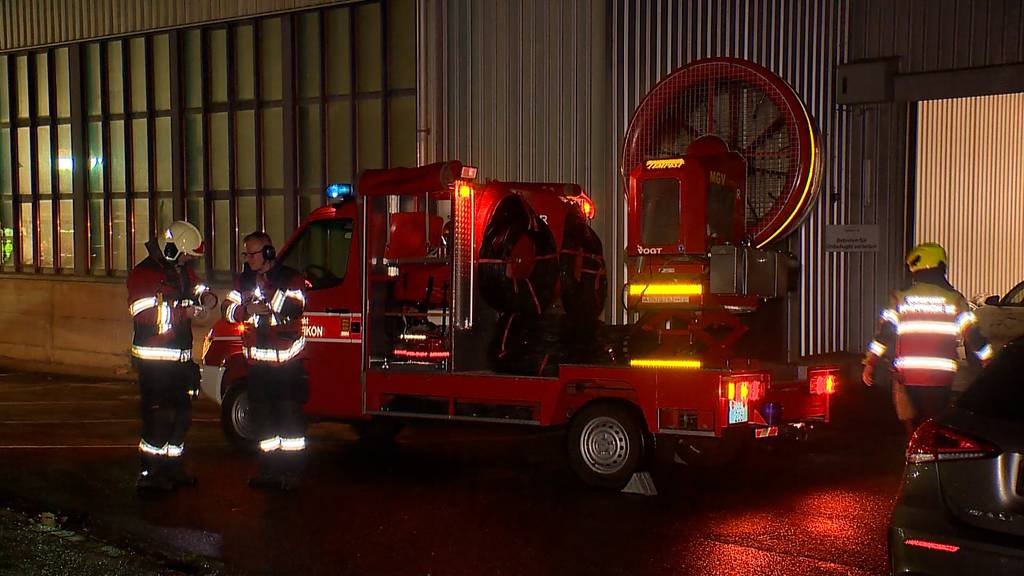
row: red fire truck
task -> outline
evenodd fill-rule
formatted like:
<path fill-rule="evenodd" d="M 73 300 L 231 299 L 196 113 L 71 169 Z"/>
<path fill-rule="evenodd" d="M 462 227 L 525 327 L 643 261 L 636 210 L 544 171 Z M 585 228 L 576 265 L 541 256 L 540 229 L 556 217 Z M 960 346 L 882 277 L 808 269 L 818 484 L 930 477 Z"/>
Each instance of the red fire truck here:
<path fill-rule="evenodd" d="M 737 438 L 770 438 L 826 421 L 840 372 L 837 366 L 795 366 L 761 350 L 763 340 L 782 340 L 767 303 L 786 294 L 789 261 L 781 252 L 758 248 L 745 240 L 747 161 L 718 136 L 706 135 L 691 142 L 683 154 L 648 159 L 632 169 L 628 177 L 629 221 L 626 255 L 628 282 L 621 296 L 633 322 L 607 326 L 602 320 L 608 288 L 602 243 L 589 225 L 596 206 L 575 184 L 506 182 L 477 178 L 476 169 L 454 160 L 420 167 L 365 171 L 353 187 L 335 185 L 327 190 L 332 203 L 311 213 L 279 252 L 281 262 L 305 273 L 308 285 L 303 329 L 310 398 L 304 409 L 312 420 L 346 421 L 365 434 L 397 429 L 396 424 L 422 419 L 565 428 L 570 467 L 589 485 L 623 487 L 658 448 L 684 461 Z M 203 389 L 222 405 L 222 424 L 229 439 L 243 447 L 255 439 L 247 409 L 246 369 L 238 326 L 220 322 L 210 331 L 203 349 Z"/>

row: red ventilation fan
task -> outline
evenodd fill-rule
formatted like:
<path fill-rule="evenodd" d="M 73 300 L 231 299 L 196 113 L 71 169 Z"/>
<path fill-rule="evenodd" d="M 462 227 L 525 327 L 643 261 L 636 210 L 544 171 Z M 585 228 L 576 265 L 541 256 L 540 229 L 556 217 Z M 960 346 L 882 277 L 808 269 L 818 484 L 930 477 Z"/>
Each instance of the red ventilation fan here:
<path fill-rule="evenodd" d="M 807 215 L 818 191 L 822 164 L 821 141 L 814 121 L 792 88 L 774 73 L 752 62 L 731 58 L 713 58 L 696 61 L 679 68 L 660 82 L 648 93 L 635 112 L 626 135 L 622 156 L 621 174 L 626 178 L 634 168 L 646 160 L 682 156 L 691 142 L 702 136 L 715 135 L 745 158 L 747 166 L 745 232 L 755 246 L 761 247 L 792 232 Z"/>

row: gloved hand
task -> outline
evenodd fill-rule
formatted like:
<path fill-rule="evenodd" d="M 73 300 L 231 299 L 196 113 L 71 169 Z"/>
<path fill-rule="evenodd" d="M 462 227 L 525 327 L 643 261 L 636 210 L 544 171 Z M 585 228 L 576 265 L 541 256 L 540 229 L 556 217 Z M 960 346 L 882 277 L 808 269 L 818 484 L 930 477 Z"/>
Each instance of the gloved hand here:
<path fill-rule="evenodd" d="M 209 316 L 209 308 L 202 306 L 192 306 L 192 312 L 193 318 L 201 323 L 206 321 Z"/>
<path fill-rule="evenodd" d="M 877 357 L 873 356 L 862 361 L 864 366 L 862 373 L 862 381 L 869 387 L 874 385 L 874 379 L 873 374 L 876 362 L 877 362 Z"/>
<path fill-rule="evenodd" d="M 187 381 L 189 397 L 193 399 L 199 398 L 201 391 L 201 368 L 196 362 L 188 362 L 188 377 Z"/>

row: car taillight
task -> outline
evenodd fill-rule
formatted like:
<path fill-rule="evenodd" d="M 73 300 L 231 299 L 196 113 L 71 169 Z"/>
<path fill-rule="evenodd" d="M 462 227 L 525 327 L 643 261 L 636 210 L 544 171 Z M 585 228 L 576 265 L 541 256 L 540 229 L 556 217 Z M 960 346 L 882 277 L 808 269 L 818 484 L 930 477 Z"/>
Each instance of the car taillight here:
<path fill-rule="evenodd" d="M 916 464 L 940 461 L 972 459 L 991 457 L 997 455 L 1000 451 L 998 447 L 983 440 L 971 437 L 953 429 L 937 424 L 932 420 L 928 420 L 919 426 L 912 436 L 906 451 L 906 459 L 908 463 Z"/>

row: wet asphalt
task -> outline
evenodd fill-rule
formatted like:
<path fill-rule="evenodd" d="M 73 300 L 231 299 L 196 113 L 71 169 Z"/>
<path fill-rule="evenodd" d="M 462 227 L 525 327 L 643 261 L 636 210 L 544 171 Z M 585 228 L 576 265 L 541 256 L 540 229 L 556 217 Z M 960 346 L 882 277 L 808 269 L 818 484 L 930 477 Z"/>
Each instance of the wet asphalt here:
<path fill-rule="evenodd" d="M 0 574 L 407 574 L 411 575 L 680 574 L 795 575 L 887 573 L 885 532 L 902 470 L 902 437 L 883 392 L 848 386 L 835 397 L 834 423 L 802 447 L 761 444 L 726 468 L 698 469 L 666 464 L 653 470 L 659 496 L 649 497 L 590 489 L 580 484 L 565 466 L 564 433 L 516 428 L 422 425 L 406 427 L 393 447 L 362 445 L 344 424 L 322 423 L 310 427 L 310 462 L 302 489 L 288 494 L 256 492 L 245 485 L 254 465 L 251 456 L 234 451 L 222 437 L 217 404 L 205 399 L 196 402 L 193 426 L 186 444 L 188 467 L 199 476 L 198 486 L 155 498 L 140 498 L 134 488 L 137 465 L 137 391 L 134 383 L 12 373 L 0 375 L 0 505 L 11 510 L 0 510 Z"/>

